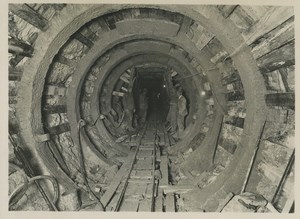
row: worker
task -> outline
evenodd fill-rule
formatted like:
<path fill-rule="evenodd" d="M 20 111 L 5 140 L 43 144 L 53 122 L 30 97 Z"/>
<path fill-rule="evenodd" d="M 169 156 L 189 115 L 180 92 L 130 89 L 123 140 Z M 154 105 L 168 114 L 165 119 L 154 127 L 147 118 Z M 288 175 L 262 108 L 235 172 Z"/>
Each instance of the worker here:
<path fill-rule="evenodd" d="M 139 112 L 140 120 L 139 124 L 142 125 L 146 122 L 148 107 L 147 88 L 146 90 L 146 88 L 140 93 L 139 98 Z"/>
<path fill-rule="evenodd" d="M 176 91 L 173 85 L 173 83 L 171 75 L 171 71 L 168 71 L 166 74 L 165 78 L 166 82 L 166 87 L 168 88 L 168 92 L 170 99 L 170 105 L 169 110 L 167 116 L 167 120 L 166 118 L 167 124 L 166 122 L 167 127 L 166 127 L 168 132 L 173 136 L 176 132 L 177 126 L 177 100 Z"/>
<path fill-rule="evenodd" d="M 178 135 L 179 138 L 182 137 L 182 134 L 185 128 L 185 118 L 187 115 L 188 114 L 187 109 L 187 102 L 185 97 L 183 96 L 182 91 L 182 87 L 178 87 L 177 91 L 178 101 L 178 105 L 177 109 L 178 109 L 177 117 Z"/>
<path fill-rule="evenodd" d="M 133 123 L 135 110 L 135 106 L 133 94 L 133 87 L 135 79 L 135 74 L 134 69 L 132 69 L 130 75 L 131 76 L 129 82 L 130 80 L 128 87 L 128 91 L 124 96 L 124 102 L 125 119 L 127 123 L 127 127 L 128 131 L 133 131 L 134 129 L 134 125 Z"/>

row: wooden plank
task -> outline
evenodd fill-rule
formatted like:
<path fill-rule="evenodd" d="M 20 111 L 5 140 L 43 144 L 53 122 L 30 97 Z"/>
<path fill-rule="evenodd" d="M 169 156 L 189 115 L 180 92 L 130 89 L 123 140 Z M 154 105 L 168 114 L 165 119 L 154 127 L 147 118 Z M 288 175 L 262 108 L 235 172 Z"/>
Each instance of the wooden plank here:
<path fill-rule="evenodd" d="M 44 95 L 54 95 L 65 96 L 66 91 L 66 87 L 61 87 L 50 85 L 46 85 L 46 88 L 44 92 Z"/>
<path fill-rule="evenodd" d="M 9 67 L 9 80 L 12 81 L 20 81 L 22 77 L 23 73 L 22 71 L 17 69 L 10 66 Z"/>
<path fill-rule="evenodd" d="M 121 89 L 122 90 L 125 92 L 128 92 L 128 89 L 122 86 Z"/>
<path fill-rule="evenodd" d="M 17 66 L 20 61 L 23 61 L 21 60 L 25 57 L 21 55 L 15 55 L 15 57 L 9 60 L 10 65 L 14 67 Z M 29 45 L 33 45 L 35 41 L 38 36 L 38 32 L 37 34 L 36 32 L 32 34 L 27 41 L 27 42 Z"/>
<path fill-rule="evenodd" d="M 117 96 L 122 97 L 126 94 L 121 92 L 115 91 L 113 91 L 112 94 L 113 96 Z"/>
<path fill-rule="evenodd" d="M 174 193 L 169 193 L 167 194 L 166 195 L 165 200 L 166 212 L 175 212 L 175 198 Z"/>
<path fill-rule="evenodd" d="M 152 158 L 146 158 L 148 159 L 141 160 L 137 160 L 136 164 L 134 165 L 134 169 L 137 170 L 151 170 L 152 168 L 153 161 Z"/>
<path fill-rule="evenodd" d="M 105 208 L 109 202 L 116 191 L 116 190 L 120 184 L 125 174 L 128 173 L 130 166 L 130 164 L 128 163 L 124 163 L 114 177 L 114 179 L 112 183 L 111 183 L 109 187 L 101 198 L 101 201 L 104 206 Z"/>
<path fill-rule="evenodd" d="M 230 101 L 234 101 L 243 100 L 245 99 L 244 94 L 244 92 L 240 91 L 232 91 L 234 92 L 230 92 L 226 94 L 226 96 L 229 102 Z"/>
<path fill-rule="evenodd" d="M 133 170 L 130 176 L 131 179 L 148 179 L 152 178 L 152 170 Z"/>
<path fill-rule="evenodd" d="M 166 156 L 161 156 L 161 160 L 160 167 L 162 175 L 162 179 L 160 181 L 160 186 L 165 186 L 169 184 L 168 173 L 168 157 Z"/>
<path fill-rule="evenodd" d="M 295 64 L 295 42 L 294 40 L 289 43 L 265 55 L 258 59 L 257 60 L 260 71 L 263 73 L 271 72 L 280 68 L 289 66 Z"/>
<path fill-rule="evenodd" d="M 274 7 L 269 10 L 262 18 L 260 18 L 258 22 L 250 27 L 249 30 L 243 33 L 243 36 L 246 41 L 247 45 L 249 45 L 262 36 L 275 28 L 280 24 L 287 20 L 293 16 L 294 16 L 294 8 L 289 6 L 285 7 Z"/>
<path fill-rule="evenodd" d="M 48 24 L 48 20 L 34 10 L 29 6 L 26 4 L 9 4 L 9 11 L 11 11 L 16 15 L 32 25 L 39 29 L 43 31 L 47 30 L 49 25 Z"/>
<path fill-rule="evenodd" d="M 184 33 L 187 33 L 188 32 L 193 21 L 193 20 L 186 16 L 184 16 L 182 23 L 180 27 L 180 30 L 178 30 Z M 174 77 L 176 75 L 175 73 Z M 172 74 L 171 76 L 173 77 Z"/>
<path fill-rule="evenodd" d="M 244 126 L 244 118 L 238 117 L 230 116 L 226 118 L 225 123 L 228 124 L 241 128 L 245 127 Z"/>
<path fill-rule="evenodd" d="M 285 91 L 288 92 L 292 92 L 293 90 L 292 88 L 291 90 L 289 83 L 288 84 L 288 79 L 289 73 L 288 68 L 282 68 L 278 69 L 278 71 L 279 72 L 282 79 L 282 81 L 284 85 Z"/>
<path fill-rule="evenodd" d="M 129 84 L 129 80 L 122 75 L 120 78 L 121 80 L 128 84 Z"/>
<path fill-rule="evenodd" d="M 265 96 L 266 102 L 267 105 L 271 107 L 273 106 L 273 107 L 277 106 L 284 107 L 295 110 L 295 93 L 271 93 L 273 94 L 268 94 Z"/>
<path fill-rule="evenodd" d="M 81 34 L 83 35 L 92 42 L 94 41 L 94 42 L 98 40 L 98 36 L 88 27 L 86 27 L 82 29 Z"/>
<path fill-rule="evenodd" d="M 47 132 L 51 135 L 57 135 L 67 132 L 71 130 L 70 125 L 69 123 L 65 123 L 55 126 L 46 128 Z"/>
<path fill-rule="evenodd" d="M 102 31 L 105 32 L 110 30 L 108 26 L 103 17 L 101 17 L 97 19 L 97 21 L 99 25 L 100 26 Z"/>
<path fill-rule="evenodd" d="M 34 49 L 32 46 L 26 43 L 16 39 L 12 38 L 11 38 L 7 41 L 9 41 L 9 47 L 8 49 L 9 53 L 10 53 L 22 56 L 31 57 L 32 57 Z"/>
<path fill-rule="evenodd" d="M 241 80 L 237 80 L 235 81 L 227 86 L 230 86 L 228 88 L 233 90 L 235 91 L 239 90 L 242 91 L 244 90 L 243 85 Z"/>
<path fill-rule="evenodd" d="M 131 70 L 129 69 L 128 68 L 122 76 L 128 79 L 128 81 L 131 77 L 130 73 L 131 75 Z"/>
<path fill-rule="evenodd" d="M 114 14 L 109 14 L 105 16 L 104 19 L 110 30 L 112 30 L 116 28 L 116 18 Z"/>
<path fill-rule="evenodd" d="M 173 193 L 186 193 L 194 189 L 194 186 L 192 185 L 177 185 L 171 186 L 170 185 L 162 187 L 164 194 Z"/>
<path fill-rule="evenodd" d="M 21 55 L 16 55 L 15 57 L 9 60 L 9 64 L 14 67 L 17 66 L 20 61 L 23 61 L 21 60 L 25 57 Z"/>
<path fill-rule="evenodd" d="M 208 31 L 204 29 L 202 35 L 201 35 L 196 43 L 196 47 L 200 50 L 202 50 L 210 41 L 214 39 L 214 35 L 209 32 Z"/>
<path fill-rule="evenodd" d="M 153 145 L 148 146 L 150 145 L 141 145 L 139 149 L 141 150 L 139 151 L 144 151 L 145 150 L 149 151 L 153 151 Z"/>
<path fill-rule="evenodd" d="M 130 11 L 130 9 L 125 9 L 121 11 L 122 15 L 124 19 L 131 19 L 132 17 Z"/>
<path fill-rule="evenodd" d="M 76 39 L 83 44 L 90 48 L 93 47 L 94 43 L 89 39 L 80 33 L 76 33 L 74 36 L 75 40 Z"/>
<path fill-rule="evenodd" d="M 275 28 L 275 29 L 268 33 L 263 36 L 263 40 L 252 48 L 252 52 L 254 57 L 257 59 L 270 52 L 289 42 L 294 39 L 294 17 L 292 17 L 282 24 Z M 256 40 L 259 41 L 261 40 Z"/>
<path fill-rule="evenodd" d="M 142 158 L 149 157 L 153 156 L 153 150 L 140 150 L 137 155 L 137 158 Z"/>
<path fill-rule="evenodd" d="M 43 112 L 47 113 L 48 114 L 64 113 L 68 112 L 67 111 L 66 105 L 47 105 L 43 108 Z"/>

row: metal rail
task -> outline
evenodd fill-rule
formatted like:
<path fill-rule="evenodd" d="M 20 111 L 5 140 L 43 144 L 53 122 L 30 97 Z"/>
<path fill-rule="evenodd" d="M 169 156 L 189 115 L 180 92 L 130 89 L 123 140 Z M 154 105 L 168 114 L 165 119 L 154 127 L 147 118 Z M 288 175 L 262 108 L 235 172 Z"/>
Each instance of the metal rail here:
<path fill-rule="evenodd" d="M 155 176 L 156 166 L 156 151 L 158 144 L 158 138 L 157 129 L 158 131 L 157 124 L 157 116 L 155 113 L 155 131 L 154 144 L 153 155 L 153 159 L 152 174 L 153 172 L 152 179 L 152 189 L 151 206 L 151 212 L 154 212 L 155 210 L 155 182 L 156 174 Z"/>
<path fill-rule="evenodd" d="M 131 173 L 133 169 L 134 163 L 135 165 L 136 157 L 137 156 L 141 143 L 141 141 L 145 133 L 147 127 L 147 123 L 144 127 L 144 130 L 143 128 L 142 133 L 138 141 L 137 147 L 134 155 L 132 161 L 128 174 L 126 177 L 125 184 L 123 188 L 122 189 L 121 194 L 117 202 L 117 204 L 115 210 L 115 211 L 119 211 L 122 201 L 126 191 L 128 185 L 128 181 L 130 177 Z"/>
<path fill-rule="evenodd" d="M 124 201 L 125 194 L 126 196 L 127 189 L 132 172 L 134 170 L 134 166 L 136 162 L 137 158 L 138 155 L 141 148 L 142 142 L 142 140 L 146 133 L 149 133 L 146 131 L 149 126 L 149 121 L 144 127 L 138 140 L 137 148 L 136 149 L 132 159 L 128 173 L 124 182 L 124 185 L 121 190 L 118 197 L 116 206 L 114 210 L 115 211 L 119 211 L 121 206 L 125 200 Z M 157 117 L 154 118 L 155 124 L 155 129 L 153 143 L 153 153 L 151 157 L 152 157 L 152 178 L 150 182 L 149 180 L 149 187 L 147 188 L 152 188 L 152 194 L 151 201 L 149 206 L 152 213 L 155 209 L 155 191 L 156 181 L 155 183 L 156 177 L 155 173 L 156 169 L 156 152 L 158 144 L 158 122 L 156 118 Z"/>

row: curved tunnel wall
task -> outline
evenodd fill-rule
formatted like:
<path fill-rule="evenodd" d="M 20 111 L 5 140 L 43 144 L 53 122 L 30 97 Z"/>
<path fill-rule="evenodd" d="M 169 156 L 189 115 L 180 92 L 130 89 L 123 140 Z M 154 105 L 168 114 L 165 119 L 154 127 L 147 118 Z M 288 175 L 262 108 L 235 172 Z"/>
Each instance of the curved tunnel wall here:
<path fill-rule="evenodd" d="M 288 103 L 284 106 L 276 105 L 277 109 L 271 110 L 266 106 L 273 107 L 274 102 L 268 100 L 267 96 L 277 94 L 269 91 L 278 89 L 271 81 L 273 74 L 278 77 L 277 71 L 292 71 L 293 59 L 287 51 L 284 57 L 284 61 L 276 59 L 276 53 L 280 54 L 280 48 L 292 48 L 293 38 L 292 31 L 285 36 L 288 40 L 282 42 L 280 28 L 292 30 L 292 14 L 289 8 L 274 8 L 268 9 L 270 19 L 265 22 L 262 12 L 252 16 L 252 23 L 243 21 L 240 15 L 243 8 L 239 6 L 228 15 L 223 7 L 201 6 L 192 8 L 187 6 L 153 6 L 147 5 L 140 8 L 127 5 L 67 5 L 51 20 L 51 24 L 46 32 L 40 32 L 35 42 L 35 48 L 40 47 L 24 65 L 24 73 L 19 88 L 22 92 L 18 93 L 17 114 L 19 119 L 20 133 L 26 145 L 30 145 L 30 149 L 41 164 L 46 165 L 50 172 L 68 186 L 76 186 L 72 181 L 79 182 L 76 178 L 71 179 L 52 159 L 45 159 L 50 153 L 43 144 L 45 121 L 42 117 L 42 104 L 53 101 L 54 105 L 67 104 L 66 110 L 61 110 L 63 115 L 62 122 L 70 125 L 60 127 L 59 131 L 66 132 L 63 141 L 67 144 L 70 137 L 77 146 L 76 132 L 75 128 L 80 114 L 79 109 L 80 93 L 87 77 L 83 77 L 100 56 L 117 44 L 125 42 L 125 38 L 141 40 L 147 38 L 166 41 L 177 46 L 173 47 L 158 45 L 158 53 L 168 53 L 184 63 L 194 75 L 198 70 L 202 75 L 192 79 L 196 85 L 205 85 L 212 94 L 213 114 L 209 117 L 207 127 L 200 136 L 195 130 L 186 135 L 195 150 L 182 164 L 183 168 L 188 170 L 196 166 L 203 172 L 213 165 L 214 145 L 220 144 L 216 138 L 220 129 L 220 124 L 223 124 L 222 138 L 224 147 L 217 146 L 218 151 L 226 149 L 230 154 L 224 170 L 213 183 L 199 191 L 202 207 L 212 210 L 218 207 L 217 199 L 231 192 L 238 193 L 242 186 L 264 121 L 268 121 L 269 126 L 276 122 L 267 112 L 277 113 L 291 112 Z M 121 149 L 106 134 L 101 140 L 107 152 L 100 154 L 97 148 L 91 148 L 107 165 L 120 164 L 111 161 L 110 157 L 116 153 L 120 155 L 127 152 Z M 89 22 L 92 30 L 92 19 L 114 11 L 117 15 L 122 8 L 123 19 L 118 20 L 109 13 L 104 20 L 100 17 L 98 21 L 100 32 L 95 32 L 94 38 L 88 35 L 80 28 Z M 72 61 L 62 58 L 68 45 L 76 41 L 78 52 Z M 237 118 L 242 118 L 243 122 L 242 128 L 234 125 L 225 132 L 224 127 L 228 126 L 227 114 L 231 113 Z M 131 56 L 125 48 L 124 53 L 117 53 L 116 58 L 104 56 L 100 60 L 100 67 L 109 62 L 114 65 L 123 55 Z M 260 182 L 250 181 L 249 189 L 259 191 Z M 236 145 L 234 150 L 229 148 L 226 137 L 238 135 L 230 145 Z M 287 84 L 279 93 L 292 93 L 292 85 Z M 179 144 L 174 146 L 183 152 L 188 149 L 190 144 Z M 260 40 L 260 36 L 269 37 L 270 46 L 266 46 Z M 58 72 L 67 72 L 63 80 L 59 80 Z M 198 120 L 195 127 L 202 128 L 204 123 Z M 47 93 L 51 97 L 42 103 L 42 99 Z M 78 165 L 75 157 L 71 159 L 74 166 Z M 280 19 L 275 17 L 277 13 L 283 14 Z M 154 33 L 150 28 L 155 28 L 160 31 Z M 86 146 L 91 144 L 86 136 Z M 59 92 L 53 100 L 53 92 Z M 105 78 L 99 69 L 100 77 Z M 149 46 L 151 51 L 155 50 L 153 46 Z M 170 60 L 168 65 L 175 65 Z M 55 136 L 58 129 L 53 129 Z M 258 160 L 257 169 L 261 168 Z M 288 149 L 286 156 L 292 152 Z M 163 9 L 163 13 L 155 13 Z M 137 51 L 142 49 L 137 45 Z M 103 126 L 97 128 L 103 131 Z M 259 17 L 264 23 L 260 24 Z M 114 149 L 110 152 L 111 144 Z M 267 24 L 269 28 L 262 28 Z M 233 107 L 233 102 L 238 104 Z M 52 68 L 48 68 L 52 62 Z M 293 147 L 289 141 L 289 147 Z M 248 31 L 245 30 L 248 24 Z"/>

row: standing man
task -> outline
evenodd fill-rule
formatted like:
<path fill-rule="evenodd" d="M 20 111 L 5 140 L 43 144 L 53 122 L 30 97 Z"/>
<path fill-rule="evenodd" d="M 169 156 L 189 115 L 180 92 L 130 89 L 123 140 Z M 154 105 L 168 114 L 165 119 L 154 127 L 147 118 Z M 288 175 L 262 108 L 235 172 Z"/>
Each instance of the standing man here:
<path fill-rule="evenodd" d="M 185 128 L 185 118 L 188 113 L 187 110 L 187 102 L 185 97 L 183 96 L 182 91 L 182 87 L 179 87 L 177 91 L 178 99 L 178 111 L 177 120 L 178 132 L 178 136 L 179 138 L 182 137 L 183 132 Z"/>
<path fill-rule="evenodd" d="M 169 124 L 170 128 L 170 130 L 168 130 L 172 136 L 173 135 L 176 133 L 177 123 L 177 98 L 176 91 L 173 85 L 171 74 L 171 73 L 170 69 L 166 74 L 165 78 L 166 82 L 166 87 L 168 88 L 168 92 L 170 99 L 170 106 L 169 111 L 167 115 L 167 123 Z"/>
<path fill-rule="evenodd" d="M 142 125 L 146 122 L 148 107 L 147 88 L 146 90 L 146 88 L 140 93 L 139 98 L 139 111 L 140 121 L 140 125 Z"/>
<path fill-rule="evenodd" d="M 127 124 L 127 126 L 129 131 L 133 131 L 134 129 L 133 122 L 135 110 L 135 105 L 133 95 L 133 88 L 135 77 L 134 67 L 133 69 L 132 67 L 130 74 L 130 81 L 128 87 L 128 91 L 124 96 L 124 105 L 125 117 Z"/>

